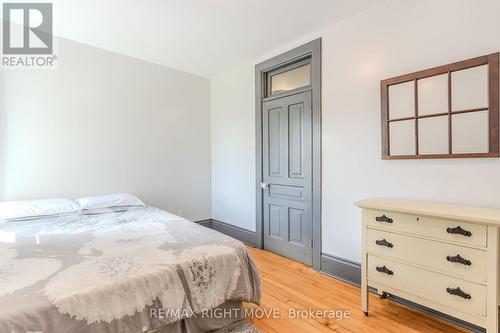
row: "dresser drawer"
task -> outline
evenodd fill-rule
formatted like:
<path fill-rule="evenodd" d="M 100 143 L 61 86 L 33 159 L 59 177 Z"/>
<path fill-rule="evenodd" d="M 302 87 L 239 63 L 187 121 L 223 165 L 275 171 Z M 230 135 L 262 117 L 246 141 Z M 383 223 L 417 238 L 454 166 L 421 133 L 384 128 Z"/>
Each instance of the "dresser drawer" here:
<path fill-rule="evenodd" d="M 465 281 L 405 264 L 395 262 L 391 260 L 370 255 L 368 255 L 368 264 L 367 268 L 368 280 L 383 285 L 389 286 L 394 289 L 404 291 L 410 294 L 453 309 L 464 312 L 484 316 L 486 315 L 486 286 Z"/>
<path fill-rule="evenodd" d="M 368 253 L 404 261 L 428 267 L 432 269 L 442 271 L 464 279 L 484 284 L 486 281 L 486 251 L 430 240 L 372 229 L 367 229 L 366 248 Z"/>
<path fill-rule="evenodd" d="M 363 219 L 368 227 L 373 227 L 390 231 L 394 231 L 423 236 L 435 239 L 454 242 L 472 246 L 486 247 L 487 231 L 487 227 L 484 225 L 428 217 L 372 210 L 363 210 Z"/>

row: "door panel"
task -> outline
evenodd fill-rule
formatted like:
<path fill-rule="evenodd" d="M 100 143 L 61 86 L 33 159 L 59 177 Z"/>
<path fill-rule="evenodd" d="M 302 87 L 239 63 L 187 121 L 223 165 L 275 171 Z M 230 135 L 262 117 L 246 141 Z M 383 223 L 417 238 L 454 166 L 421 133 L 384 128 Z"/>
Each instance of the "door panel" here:
<path fill-rule="evenodd" d="M 303 202 L 305 198 L 304 197 L 304 189 L 301 187 L 283 186 L 275 184 L 272 184 L 274 185 L 270 187 L 270 191 L 269 195 L 273 198 L 278 199 L 292 200 L 299 201 Z"/>
<path fill-rule="evenodd" d="M 269 219 L 270 223 L 269 236 L 281 240 L 285 239 L 285 235 L 281 232 L 285 229 L 282 227 L 284 211 L 284 207 L 279 205 L 273 204 L 269 204 Z"/>
<path fill-rule="evenodd" d="M 289 106 L 289 157 L 288 159 L 289 175 L 292 178 L 304 179 L 303 158 L 303 149 L 302 144 L 304 139 L 303 136 L 303 124 L 302 120 L 304 116 L 303 104 L 298 104 Z"/>
<path fill-rule="evenodd" d="M 281 107 L 277 107 L 269 110 L 269 127 L 273 129 L 273 130 L 269 132 L 269 167 L 268 174 L 273 177 L 283 177 L 285 173 L 283 169 L 284 166 L 282 162 L 283 157 L 282 144 L 285 124 L 283 123 L 284 117 Z"/>
<path fill-rule="evenodd" d="M 263 182 L 270 184 L 263 192 L 264 248 L 304 263 L 310 265 L 312 261 L 312 198 L 311 194 L 312 184 L 311 168 L 312 162 L 311 91 L 297 94 L 268 101 L 263 103 Z"/>
<path fill-rule="evenodd" d="M 289 241 L 301 246 L 305 246 L 304 241 L 303 226 L 304 210 L 300 209 L 293 208 L 289 208 Z"/>

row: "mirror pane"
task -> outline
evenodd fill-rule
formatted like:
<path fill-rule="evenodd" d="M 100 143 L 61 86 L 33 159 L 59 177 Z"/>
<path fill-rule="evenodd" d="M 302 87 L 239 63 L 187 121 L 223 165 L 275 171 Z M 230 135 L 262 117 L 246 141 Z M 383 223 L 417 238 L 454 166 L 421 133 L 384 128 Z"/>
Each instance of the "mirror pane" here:
<path fill-rule="evenodd" d="M 448 116 L 440 116 L 438 117 L 422 118 L 418 120 L 418 129 L 419 154 L 425 155 L 426 154 L 449 154 L 448 129 Z"/>
<path fill-rule="evenodd" d="M 434 114 L 439 113 L 448 112 L 448 74 L 444 74 L 418 80 L 418 114 L 421 115 Z"/>
<path fill-rule="evenodd" d="M 481 66 L 453 72 L 451 76 L 452 96 L 452 111 L 456 111 L 479 108 L 488 107 L 488 65 Z"/>
<path fill-rule="evenodd" d="M 485 153 L 489 152 L 489 140 L 488 135 L 489 111 L 481 111 L 479 112 L 474 112 L 452 115 L 452 153 Z"/>
<path fill-rule="evenodd" d="M 284 92 L 303 87 L 310 85 L 310 63 L 302 66 L 295 68 L 285 72 L 274 75 L 271 78 L 271 95 Z"/>
<path fill-rule="evenodd" d="M 407 120 L 405 121 L 400 121 L 390 122 L 389 124 L 390 156 L 403 155 L 416 155 L 415 146 L 415 120 Z"/>
<path fill-rule="evenodd" d="M 389 110 L 389 119 L 395 119 L 408 117 L 415 116 L 415 110 L 414 81 L 389 86 L 388 90 Z"/>

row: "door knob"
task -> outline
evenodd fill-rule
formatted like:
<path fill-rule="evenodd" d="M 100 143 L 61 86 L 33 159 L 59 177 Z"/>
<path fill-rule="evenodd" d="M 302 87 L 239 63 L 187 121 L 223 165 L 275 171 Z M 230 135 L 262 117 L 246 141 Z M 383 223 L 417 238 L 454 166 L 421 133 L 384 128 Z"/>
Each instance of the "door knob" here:
<path fill-rule="evenodd" d="M 263 189 L 267 189 L 271 186 L 270 185 L 269 183 L 263 183 L 262 181 L 261 186 L 261 188 Z"/>

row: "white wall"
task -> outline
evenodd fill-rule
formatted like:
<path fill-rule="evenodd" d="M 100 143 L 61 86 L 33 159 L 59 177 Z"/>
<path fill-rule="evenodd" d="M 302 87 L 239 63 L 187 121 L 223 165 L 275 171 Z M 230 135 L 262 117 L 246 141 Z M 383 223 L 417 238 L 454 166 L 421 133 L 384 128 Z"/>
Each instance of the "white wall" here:
<path fill-rule="evenodd" d="M 360 212 L 354 205 L 354 201 L 373 196 L 408 198 L 485 206 L 500 207 L 500 159 L 461 159 L 382 161 L 380 157 L 380 80 L 386 78 L 490 53 L 500 51 L 500 39 L 495 35 L 500 29 L 500 21 L 497 16 L 500 11 L 500 0 L 391 0 L 346 20 L 308 38 L 323 37 L 323 83 L 322 91 L 323 135 L 322 158 L 323 188 L 322 216 L 323 252 L 356 261 L 360 260 Z M 212 169 L 228 168 L 228 161 L 238 158 L 253 164 L 254 146 L 250 149 L 245 145 L 236 146 L 241 139 L 246 143 L 248 137 L 254 135 L 254 122 L 242 126 L 240 119 L 235 122 L 218 115 L 230 113 L 237 106 L 241 118 L 250 119 L 253 115 L 253 93 L 244 94 L 242 89 L 253 89 L 254 77 L 247 74 L 260 59 L 256 59 L 251 65 L 246 64 L 212 81 L 212 119 L 214 131 L 221 126 L 230 127 L 236 122 L 238 130 L 225 139 L 233 142 L 230 149 L 221 145 L 225 138 L 213 140 L 213 150 L 227 155 L 226 159 L 213 159 Z M 254 201 L 240 202 L 241 211 L 226 215 L 225 210 L 234 209 L 214 195 L 213 206 L 220 216 L 229 216 L 226 222 L 252 229 L 235 217 L 255 210 Z M 223 102 L 224 86 L 241 92 L 231 98 L 230 105 Z M 255 178 L 254 169 L 237 170 L 233 177 Z M 239 197 L 250 197 L 254 191 L 253 186 L 240 189 Z M 223 184 L 213 181 L 213 193 L 227 191 Z"/>
<path fill-rule="evenodd" d="M 5 200 L 61 196 L 82 196 L 126 191 L 139 195 L 148 204 L 164 208 L 194 220 L 211 218 L 210 151 L 210 80 L 64 39 L 58 39 L 58 68 L 53 70 L 1 70 L 0 75 L 0 201 Z"/>
<path fill-rule="evenodd" d="M 212 108 L 216 111 L 211 114 L 212 131 L 212 218 L 238 226 L 255 232 L 255 127 L 254 114 L 255 106 L 254 70 L 253 65 L 250 64 L 212 79 Z"/>

